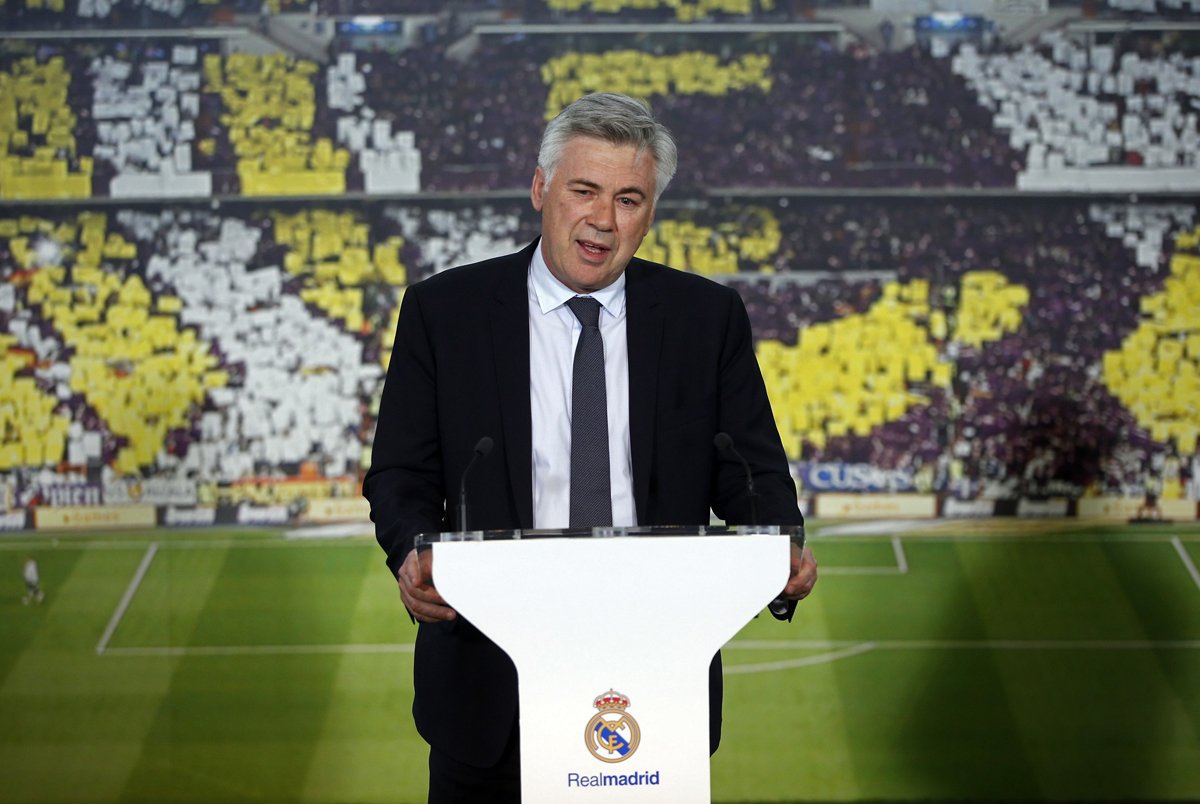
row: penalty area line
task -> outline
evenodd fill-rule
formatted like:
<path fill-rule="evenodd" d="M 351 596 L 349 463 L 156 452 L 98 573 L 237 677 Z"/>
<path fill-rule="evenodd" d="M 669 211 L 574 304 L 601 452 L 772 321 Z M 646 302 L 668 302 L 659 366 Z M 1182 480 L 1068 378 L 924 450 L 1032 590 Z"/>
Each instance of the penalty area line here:
<path fill-rule="evenodd" d="M 731 640 L 722 650 L 764 651 L 801 650 L 837 650 L 867 644 L 880 651 L 952 651 L 975 650 L 1008 651 L 1069 651 L 1086 652 L 1162 650 L 1200 650 L 1200 640 L 1121 640 L 1005 639 L 956 640 L 950 639 L 874 639 L 870 640 Z"/>
<path fill-rule="evenodd" d="M 159 548 L 159 542 L 152 542 L 148 547 L 139 566 L 124 593 L 106 627 L 95 649 L 97 655 L 104 654 L 112 637 L 124 616 L 148 570 Z"/>
<path fill-rule="evenodd" d="M 1200 650 L 1200 640 L 1153 641 L 1145 640 L 890 640 L 849 641 L 845 640 L 733 640 L 724 646 L 723 651 L 822 651 L 818 654 L 771 662 L 725 665 L 725 672 L 737 674 L 787 669 L 822 664 L 859 655 L 871 651 L 954 651 L 977 650 L 1008 651 L 1084 651 L 1088 652 L 1166 650 Z M 360 643 L 356 644 L 144 646 L 111 647 L 104 650 L 103 655 L 111 657 L 202 657 L 340 655 L 385 655 L 412 654 L 415 649 L 414 643 Z"/>
<path fill-rule="evenodd" d="M 909 564 L 900 536 L 893 536 L 890 540 L 895 562 L 895 566 L 825 566 L 820 570 L 820 574 L 847 575 L 907 575 L 909 571 Z"/>
<path fill-rule="evenodd" d="M 1197 587 L 1200 588 L 1200 571 L 1184 546 L 1183 541 L 1177 536 L 1173 536 L 1171 542 L 1184 565 Z"/>
<path fill-rule="evenodd" d="M 903 547 L 899 536 L 892 536 L 892 540 L 893 551 L 895 558 L 898 572 L 903 575 L 908 573 L 909 568 L 906 554 Z"/>
<path fill-rule="evenodd" d="M 376 654 L 412 654 L 415 646 L 411 643 L 392 644 L 302 645 L 252 645 L 153 647 L 154 646 L 110 648 L 104 654 L 110 656 L 145 657 L 224 656 L 251 656 L 345 654 L 363 655 Z"/>
<path fill-rule="evenodd" d="M 1086 641 L 1064 640 L 880 640 L 857 642 L 826 640 L 799 641 L 735 640 L 725 645 L 724 650 L 820 650 L 825 652 L 807 656 L 770 662 L 736 664 L 724 663 L 723 672 L 728 675 L 772 672 L 826 664 L 875 651 L 960 651 L 971 650 L 1032 652 L 1041 651 L 1076 651 L 1097 652 L 1163 650 L 1200 650 L 1200 640 L 1171 640 L 1163 641 L 1141 640 L 1096 640 Z"/>
<path fill-rule="evenodd" d="M 874 650 L 877 646 L 872 642 L 864 642 L 840 650 L 793 659 L 761 663 L 733 665 L 725 665 L 722 670 L 727 675 L 767 672 L 811 666 L 829 663 L 862 654 Z"/>

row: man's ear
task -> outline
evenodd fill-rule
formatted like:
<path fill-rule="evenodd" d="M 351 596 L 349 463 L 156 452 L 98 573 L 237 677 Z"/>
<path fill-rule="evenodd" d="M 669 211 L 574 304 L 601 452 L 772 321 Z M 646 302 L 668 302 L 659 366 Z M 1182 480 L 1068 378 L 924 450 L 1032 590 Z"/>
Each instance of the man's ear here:
<path fill-rule="evenodd" d="M 532 205 L 535 210 L 540 212 L 542 208 L 545 185 L 545 174 L 539 165 L 535 170 L 532 181 L 531 188 L 531 199 Z"/>

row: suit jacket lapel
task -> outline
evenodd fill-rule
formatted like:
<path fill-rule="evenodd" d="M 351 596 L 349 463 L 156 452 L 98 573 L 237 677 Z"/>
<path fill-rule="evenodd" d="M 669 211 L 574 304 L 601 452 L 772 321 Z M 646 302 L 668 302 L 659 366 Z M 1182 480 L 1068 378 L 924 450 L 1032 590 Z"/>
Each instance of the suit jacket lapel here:
<path fill-rule="evenodd" d="M 630 393 L 630 431 L 634 495 L 639 525 L 648 525 L 649 503 L 650 476 L 653 462 L 656 399 L 660 366 L 660 357 L 664 320 L 657 296 L 640 261 L 634 258 L 626 271 L 627 333 Z"/>
<path fill-rule="evenodd" d="M 512 257 L 503 267 L 495 287 L 496 304 L 490 318 L 503 427 L 504 450 L 511 490 L 517 510 L 519 528 L 533 528 L 532 452 L 528 301 L 527 274 L 535 242 Z"/>

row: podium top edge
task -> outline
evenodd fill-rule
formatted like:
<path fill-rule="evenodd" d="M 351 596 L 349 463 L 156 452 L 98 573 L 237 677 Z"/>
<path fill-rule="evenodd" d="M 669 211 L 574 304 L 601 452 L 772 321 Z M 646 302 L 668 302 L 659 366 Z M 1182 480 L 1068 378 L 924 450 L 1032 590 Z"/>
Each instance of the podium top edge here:
<path fill-rule="evenodd" d="M 440 543 L 455 542 L 507 541 L 554 538 L 607 538 L 628 537 L 643 538 L 666 537 L 784 535 L 800 547 L 804 546 L 806 537 L 803 525 L 767 525 L 747 526 L 743 525 L 734 527 L 692 526 L 650 526 L 616 527 L 612 526 L 587 528 L 484 530 L 424 533 L 416 535 L 415 546 L 421 548 Z"/>

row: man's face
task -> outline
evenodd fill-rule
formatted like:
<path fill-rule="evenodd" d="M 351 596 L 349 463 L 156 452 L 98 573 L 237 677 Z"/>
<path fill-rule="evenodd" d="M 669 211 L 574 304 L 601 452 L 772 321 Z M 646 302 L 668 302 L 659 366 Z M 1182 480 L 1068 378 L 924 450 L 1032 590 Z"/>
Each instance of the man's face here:
<path fill-rule="evenodd" d="M 550 271 L 560 281 L 578 294 L 588 294 L 612 284 L 622 273 L 650 228 L 654 214 L 655 162 L 648 150 L 640 153 L 634 145 L 614 145 L 592 137 L 577 136 L 569 139 L 549 182 L 540 167 L 535 171 L 531 191 L 533 207 L 542 213 L 542 250 Z"/>

